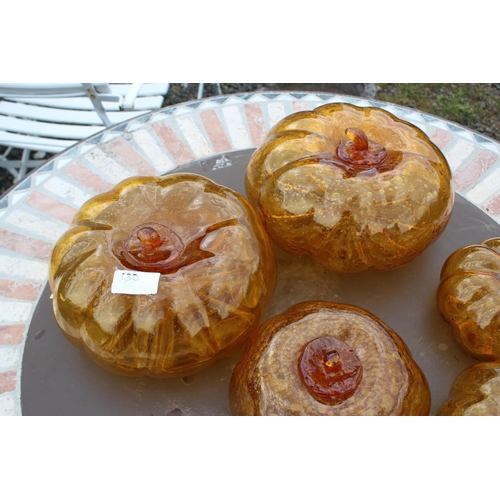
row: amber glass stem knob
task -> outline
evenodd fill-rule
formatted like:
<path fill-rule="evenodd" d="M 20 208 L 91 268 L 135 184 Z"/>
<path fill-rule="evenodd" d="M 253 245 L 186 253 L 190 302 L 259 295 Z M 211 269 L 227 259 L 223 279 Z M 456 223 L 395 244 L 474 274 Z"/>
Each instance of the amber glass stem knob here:
<path fill-rule="evenodd" d="M 377 165 L 384 161 L 387 157 L 388 153 L 385 147 L 373 141 L 369 140 L 365 133 L 361 130 L 357 128 L 348 128 L 344 131 L 348 139 L 342 140 L 337 148 L 337 155 L 339 159 L 350 164 L 355 165 L 361 170 Z"/>
<path fill-rule="evenodd" d="M 317 400 L 324 404 L 333 405 L 341 403 L 353 395 L 362 378 L 362 367 L 361 362 L 353 349 L 337 338 L 332 336 L 322 336 L 311 341 L 304 346 L 299 357 L 299 374 L 303 383 L 311 395 Z"/>
<path fill-rule="evenodd" d="M 127 252 L 139 261 L 148 262 L 171 262 L 178 258 L 184 250 L 184 246 L 179 236 L 171 229 L 164 225 L 156 223 L 147 223 L 136 227 L 131 231 L 128 238 L 125 243 L 125 248 Z"/>

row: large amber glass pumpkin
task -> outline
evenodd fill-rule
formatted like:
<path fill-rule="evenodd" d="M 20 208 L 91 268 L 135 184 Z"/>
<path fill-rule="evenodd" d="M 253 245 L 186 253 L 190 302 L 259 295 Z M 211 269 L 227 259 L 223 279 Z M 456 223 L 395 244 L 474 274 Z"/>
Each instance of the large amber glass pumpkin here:
<path fill-rule="evenodd" d="M 246 188 L 249 199 L 258 206 L 272 239 L 283 249 L 295 254 L 309 254 L 326 267 L 337 272 L 352 273 L 370 269 L 387 270 L 404 265 L 422 253 L 444 230 L 451 214 L 454 198 L 449 167 L 442 153 L 421 130 L 381 109 L 370 107 L 362 108 L 347 104 L 335 103 L 290 115 L 279 122 L 271 129 L 265 142 L 252 156 L 246 175 Z"/>
<path fill-rule="evenodd" d="M 440 409 L 437 415 L 444 416 L 500 416 L 500 362 L 483 362 L 473 365 L 462 372 L 455 380 L 450 390 L 450 397 Z"/>
<path fill-rule="evenodd" d="M 351 415 L 428 415 L 430 408 L 430 391 L 424 375 L 413 359 L 407 346 L 396 333 L 376 317 L 365 310 L 354 306 L 321 301 L 309 301 L 298 304 L 264 323 L 250 339 L 241 358 L 236 365 L 230 382 L 230 404 L 233 415 L 317 415 L 338 416 Z"/>
<path fill-rule="evenodd" d="M 459 249 L 450 255 L 443 265 L 441 272 L 441 279 L 437 292 L 437 303 L 440 311 L 445 320 L 451 325 L 454 336 L 461 347 L 474 358 L 485 361 L 493 361 L 500 358 L 500 238 L 495 238 L 484 241 L 480 244 L 467 246 Z"/>
<path fill-rule="evenodd" d="M 50 285 L 54 295 L 53 304 L 56 320 L 68 339 L 83 349 L 98 363 L 118 373 L 158 377 L 179 376 L 196 371 L 235 351 L 258 325 L 262 311 L 273 293 L 276 279 L 276 260 L 271 244 L 252 207 L 240 195 L 201 176 L 190 174 L 172 174 L 164 177 L 135 177 L 124 180 L 113 189 L 86 202 L 77 213 L 70 228 L 56 243 L 50 262 Z M 141 280 L 159 272 L 157 293 L 112 293 L 115 270 L 128 272 L 121 277 Z"/>

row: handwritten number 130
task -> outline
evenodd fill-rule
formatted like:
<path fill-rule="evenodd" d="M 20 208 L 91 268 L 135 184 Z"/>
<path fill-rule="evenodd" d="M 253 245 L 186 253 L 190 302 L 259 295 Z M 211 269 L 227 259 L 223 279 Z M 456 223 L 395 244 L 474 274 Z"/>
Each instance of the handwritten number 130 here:
<path fill-rule="evenodd" d="M 139 277 L 136 273 L 122 273 L 122 281 L 128 282 L 131 281 L 138 281 Z"/>

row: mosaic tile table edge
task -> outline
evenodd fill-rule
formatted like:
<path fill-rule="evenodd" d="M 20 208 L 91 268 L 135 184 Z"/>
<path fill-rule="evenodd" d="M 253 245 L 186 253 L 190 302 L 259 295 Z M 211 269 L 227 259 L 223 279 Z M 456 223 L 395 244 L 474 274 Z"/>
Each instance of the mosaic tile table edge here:
<path fill-rule="evenodd" d="M 258 147 L 271 127 L 283 117 L 296 111 L 309 110 L 329 102 L 345 102 L 360 106 L 380 107 L 421 128 L 443 152 L 453 172 L 456 191 L 500 223 L 500 144 L 460 126 L 421 112 L 387 103 L 341 95 L 292 92 L 288 93 L 263 93 L 230 95 L 171 106 L 110 128 L 76 145 L 55 157 L 33 173 L 0 200 L 0 416 L 22 415 L 20 392 L 22 361 L 26 337 L 31 319 L 47 281 L 47 263 L 54 243 L 67 228 L 75 212 L 84 201 L 132 175 L 161 175 L 184 164 L 226 152 Z"/>

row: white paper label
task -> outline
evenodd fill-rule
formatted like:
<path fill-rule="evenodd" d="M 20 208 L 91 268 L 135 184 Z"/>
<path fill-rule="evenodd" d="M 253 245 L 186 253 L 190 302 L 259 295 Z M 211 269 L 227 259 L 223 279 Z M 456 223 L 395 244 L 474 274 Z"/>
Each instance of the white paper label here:
<path fill-rule="evenodd" d="M 142 295 L 155 294 L 158 292 L 158 288 L 160 273 L 156 273 L 124 270 L 115 270 L 111 290 L 112 294 L 123 294 Z"/>

